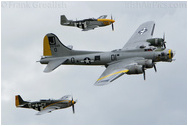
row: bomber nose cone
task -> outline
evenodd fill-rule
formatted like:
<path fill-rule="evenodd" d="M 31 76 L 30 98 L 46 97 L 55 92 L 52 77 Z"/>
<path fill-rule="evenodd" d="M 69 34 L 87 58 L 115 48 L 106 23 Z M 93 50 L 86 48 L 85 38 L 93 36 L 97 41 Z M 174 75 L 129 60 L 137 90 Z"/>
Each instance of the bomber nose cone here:
<path fill-rule="evenodd" d="M 175 53 L 175 52 L 170 49 L 168 51 L 169 59 L 172 59 L 174 57 Z"/>

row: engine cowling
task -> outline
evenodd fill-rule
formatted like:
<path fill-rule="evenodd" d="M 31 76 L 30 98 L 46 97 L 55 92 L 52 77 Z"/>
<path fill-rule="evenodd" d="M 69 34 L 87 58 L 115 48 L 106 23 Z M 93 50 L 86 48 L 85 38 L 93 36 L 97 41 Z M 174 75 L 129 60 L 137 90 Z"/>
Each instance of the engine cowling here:
<path fill-rule="evenodd" d="M 160 47 L 164 45 L 165 43 L 163 38 L 154 38 L 150 39 L 147 39 L 147 42 L 149 42 L 151 46 L 155 46 L 159 47 L 160 45 Z"/>
<path fill-rule="evenodd" d="M 142 74 L 144 71 L 142 65 L 138 65 L 134 64 L 136 65 L 132 65 L 128 67 L 129 71 L 128 70 L 127 74 Z"/>
<path fill-rule="evenodd" d="M 144 66 L 146 68 L 152 68 L 154 65 L 153 61 L 150 59 L 145 59 L 143 60 L 137 61 L 138 64 Z"/>
<path fill-rule="evenodd" d="M 152 68 L 154 65 L 152 61 L 153 60 L 145 60 L 145 62 L 144 67 L 147 68 Z"/>

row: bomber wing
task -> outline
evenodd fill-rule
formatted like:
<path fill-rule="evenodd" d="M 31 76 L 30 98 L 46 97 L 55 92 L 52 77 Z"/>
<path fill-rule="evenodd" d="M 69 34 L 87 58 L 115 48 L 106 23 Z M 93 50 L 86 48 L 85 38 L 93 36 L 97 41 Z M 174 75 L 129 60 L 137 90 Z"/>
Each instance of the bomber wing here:
<path fill-rule="evenodd" d="M 145 58 L 140 57 L 136 57 L 134 58 L 130 58 L 123 60 L 114 62 L 114 63 L 109 64 L 109 65 L 99 78 L 94 85 L 99 86 L 107 85 L 108 84 L 116 79 L 120 77 L 129 71 L 128 67 L 131 65 L 136 64 L 138 63 L 135 61 L 140 60 Z"/>
<path fill-rule="evenodd" d="M 40 115 L 44 114 L 49 113 L 52 111 L 57 110 L 55 109 L 60 109 L 60 107 L 56 106 L 51 106 L 47 107 L 44 109 L 38 112 L 36 115 Z"/>
<path fill-rule="evenodd" d="M 123 49 L 124 50 L 139 49 L 141 45 L 142 46 L 146 46 L 145 47 L 149 46 L 149 43 L 145 41 L 148 40 L 146 39 L 152 38 L 154 32 L 155 24 L 153 21 L 150 21 L 146 22 L 139 26 L 138 28 L 128 41 L 124 46 Z"/>

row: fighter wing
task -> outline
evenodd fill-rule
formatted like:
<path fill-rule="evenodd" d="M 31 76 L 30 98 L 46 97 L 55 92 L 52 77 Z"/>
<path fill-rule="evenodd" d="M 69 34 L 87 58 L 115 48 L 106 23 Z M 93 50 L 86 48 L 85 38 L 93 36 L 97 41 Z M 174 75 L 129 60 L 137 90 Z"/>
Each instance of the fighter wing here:
<path fill-rule="evenodd" d="M 89 25 L 91 26 L 88 26 L 84 29 L 82 31 L 94 30 L 92 29 L 99 27 L 98 25 Z"/>
<path fill-rule="evenodd" d="M 129 71 L 128 66 L 133 64 L 137 64 L 136 60 L 144 59 L 141 57 L 136 57 L 134 58 L 130 58 L 114 63 L 110 64 L 102 74 L 99 78 L 94 85 L 98 86 L 102 86 L 108 84 L 118 78 L 123 75 Z"/>
<path fill-rule="evenodd" d="M 148 21 L 150 22 L 146 22 L 139 26 L 139 27 L 135 32 L 124 46 L 123 49 L 126 50 L 135 49 L 139 49 L 141 45 L 142 46 L 149 46 L 149 43 L 145 41 L 148 39 L 152 37 L 153 35 L 155 24 L 153 21 Z"/>
<path fill-rule="evenodd" d="M 96 19 L 104 19 L 108 16 L 107 15 L 103 15 L 98 18 Z"/>
<path fill-rule="evenodd" d="M 64 59 L 58 59 L 49 61 L 49 62 L 44 70 L 44 72 L 51 72 L 52 71 L 65 62 L 67 59 L 63 58 Z"/>
<path fill-rule="evenodd" d="M 56 106 L 50 106 L 48 107 L 47 107 L 44 109 L 38 112 L 36 115 L 40 115 L 48 113 L 57 109 L 60 109 L 60 107 Z"/>

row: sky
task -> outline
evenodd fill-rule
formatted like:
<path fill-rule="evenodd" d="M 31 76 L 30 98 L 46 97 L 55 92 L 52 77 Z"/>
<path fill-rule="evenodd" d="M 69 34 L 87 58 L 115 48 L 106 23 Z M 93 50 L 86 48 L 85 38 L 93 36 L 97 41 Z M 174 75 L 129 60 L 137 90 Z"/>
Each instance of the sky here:
<path fill-rule="evenodd" d="M 127 2 L 123 1 L 119 2 L 67 2 L 11 2 L 3 1 L 1 4 L 1 124 L 18 125 L 48 125 L 46 124 L 55 125 L 57 124 L 62 125 L 69 124 L 74 125 L 78 124 L 85 125 L 99 124 L 116 125 L 177 125 L 187 124 L 187 2 Z M 103 66 L 83 66 L 63 65 L 59 67 L 54 71 L 50 73 L 44 73 L 43 71 L 46 66 L 38 62 L 43 54 L 43 38 L 48 33 L 55 33 L 64 45 L 73 45 L 73 49 L 80 50 L 110 51 L 116 49 L 122 48 L 137 28 L 146 21 L 155 21 L 155 26 L 154 37 L 161 38 L 165 32 L 166 45 L 168 49 L 176 50 L 175 61 L 170 63 L 162 62 L 156 63 L 157 71 L 156 73 L 153 68 L 146 71 L 146 80 L 143 79 L 143 75 L 125 75 L 106 86 L 95 86 L 93 85 L 105 69 Z M 75 105 L 75 114 L 72 113 L 72 108 L 68 108 L 55 111 L 51 113 L 39 116 L 35 115 L 38 112 L 32 109 L 15 108 L 15 95 L 20 94 L 24 100 L 38 101 L 37 100 L 50 98 L 57 99 L 65 95 L 71 95 L 79 101 Z M 89 18 L 97 18 L 102 15 L 108 15 L 109 19 L 111 14 L 115 20 L 114 27 L 116 31 L 112 31 L 111 26 L 108 26 L 85 32 L 75 27 L 60 26 L 60 15 L 66 15 L 67 19 L 77 20 Z"/>

